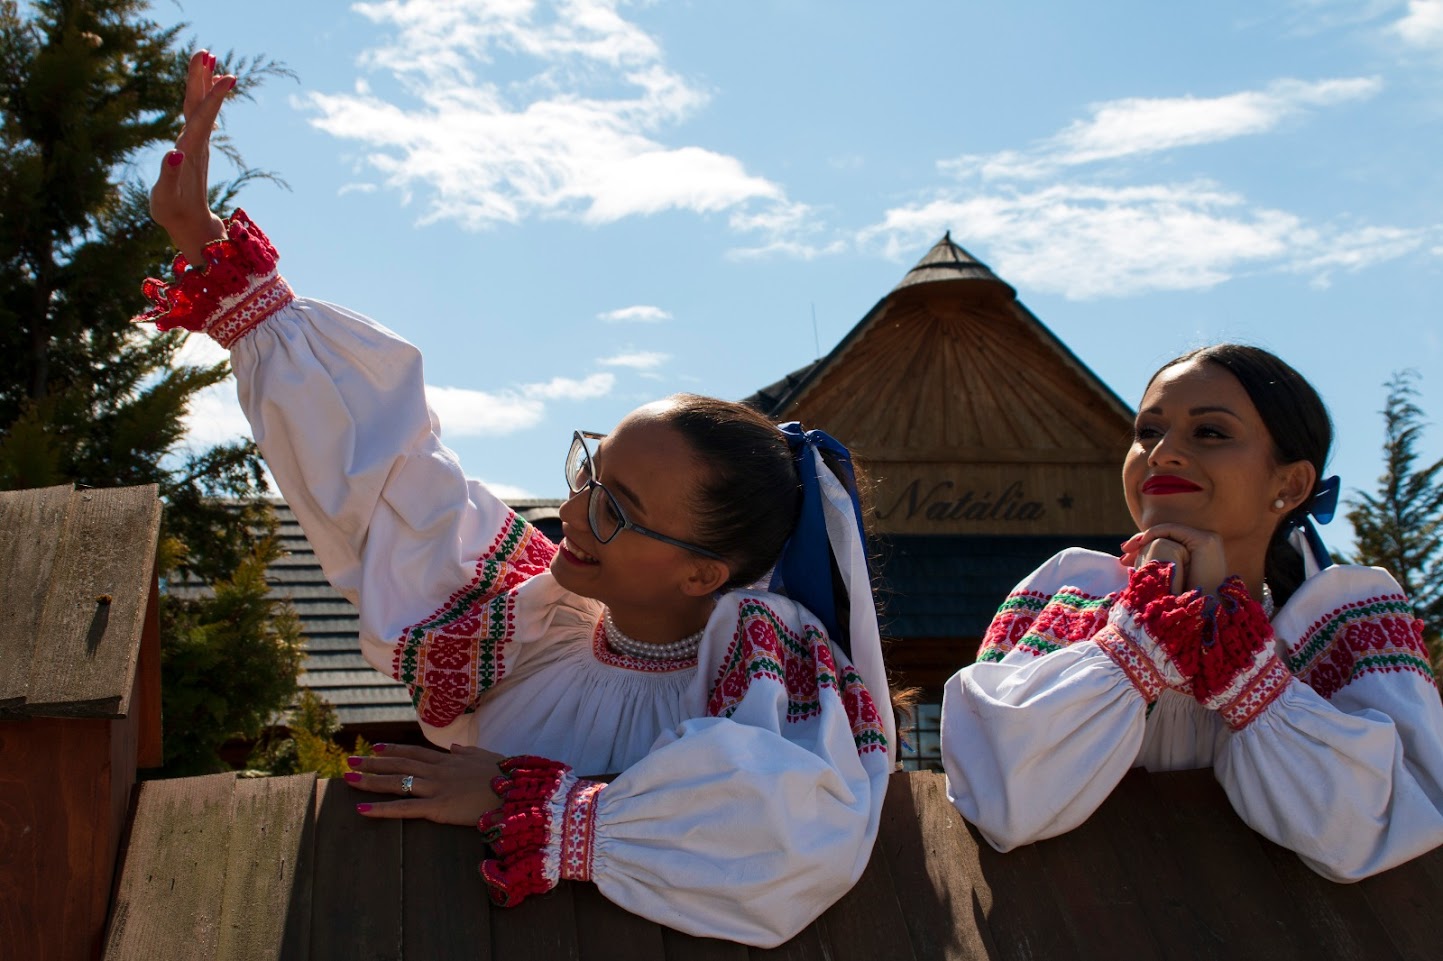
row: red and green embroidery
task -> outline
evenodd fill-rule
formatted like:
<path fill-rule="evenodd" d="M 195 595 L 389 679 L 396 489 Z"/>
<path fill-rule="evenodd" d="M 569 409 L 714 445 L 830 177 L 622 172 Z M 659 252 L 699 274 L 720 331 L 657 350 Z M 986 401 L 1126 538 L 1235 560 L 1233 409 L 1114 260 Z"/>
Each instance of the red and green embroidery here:
<path fill-rule="evenodd" d="M 821 691 L 829 688 L 841 698 L 859 754 L 888 747 L 881 719 L 860 674 L 846 661 L 839 672 L 825 633 L 816 625 L 806 624 L 801 635 L 789 628 L 772 609 L 756 598 L 748 598 L 741 603 L 737 631 L 720 666 L 708 705 L 708 715 L 730 718 L 755 682 L 782 683 L 787 693 L 787 722 L 795 723 L 819 716 L 822 712 Z"/>
<path fill-rule="evenodd" d="M 1087 594 L 1073 587 L 1064 587 L 1050 597 L 1034 591 L 1015 592 L 1003 602 L 985 634 L 977 657 L 978 661 L 1000 661 L 1015 649 L 1039 656 L 1091 638 L 1106 624 L 1108 611 L 1116 595 L 1100 597 Z"/>
<path fill-rule="evenodd" d="M 408 685 L 421 722 L 442 727 L 472 709 L 479 695 L 501 680 L 505 673 L 504 647 L 515 631 L 514 590 L 523 582 L 547 569 L 557 549 L 552 543 L 513 512 L 507 517 L 491 546 L 477 563 L 475 576 L 431 617 L 404 631 L 393 655 L 392 676 Z"/>
<path fill-rule="evenodd" d="M 1342 606 L 1316 621 L 1289 650 L 1285 663 L 1292 672 L 1325 698 L 1330 698 L 1350 682 L 1363 675 L 1373 673 L 1411 672 L 1422 676 L 1437 685 L 1422 635 L 1422 622 L 1416 618 L 1406 597 L 1400 593 L 1372 597 Z"/>

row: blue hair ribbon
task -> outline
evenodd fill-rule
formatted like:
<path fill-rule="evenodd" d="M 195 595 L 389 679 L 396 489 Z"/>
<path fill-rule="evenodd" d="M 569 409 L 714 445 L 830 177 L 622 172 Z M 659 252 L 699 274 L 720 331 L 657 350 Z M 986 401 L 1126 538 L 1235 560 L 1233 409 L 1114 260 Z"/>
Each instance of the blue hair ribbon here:
<path fill-rule="evenodd" d="M 866 543 L 850 453 L 845 446 L 821 430 L 804 430 L 799 421 L 777 425 L 789 444 L 797 468 L 802 490 L 802 504 L 796 527 L 784 547 L 776 566 L 768 589 L 782 594 L 803 605 L 819 619 L 830 636 L 850 658 L 850 639 L 838 620 L 832 582 L 832 554 L 825 519 L 825 499 L 821 491 L 816 458 L 810 455 L 817 449 L 830 453 L 842 473 L 852 502 L 853 520 L 862 543 Z"/>
<path fill-rule="evenodd" d="M 1322 481 L 1303 515 L 1295 523 L 1302 531 L 1319 569 L 1324 569 L 1333 565 L 1333 560 L 1313 521 L 1325 525 L 1332 521 L 1336 513 L 1341 485 L 1339 475 L 1334 475 Z"/>

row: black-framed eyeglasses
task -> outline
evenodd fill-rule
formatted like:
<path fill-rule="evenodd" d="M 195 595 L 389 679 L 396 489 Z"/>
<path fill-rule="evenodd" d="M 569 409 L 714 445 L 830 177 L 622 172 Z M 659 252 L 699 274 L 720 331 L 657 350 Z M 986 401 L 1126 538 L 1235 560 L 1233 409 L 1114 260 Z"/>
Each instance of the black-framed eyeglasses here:
<path fill-rule="evenodd" d="M 565 463 L 565 475 L 568 488 L 573 495 L 589 490 L 587 516 L 591 531 L 600 543 L 608 543 L 623 530 L 629 530 L 713 559 L 722 560 L 721 555 L 702 547 L 661 534 L 631 521 L 613 494 L 600 482 L 595 479 L 591 455 L 585 440 L 601 440 L 605 435 L 592 432 L 574 431 L 573 438 Z"/>

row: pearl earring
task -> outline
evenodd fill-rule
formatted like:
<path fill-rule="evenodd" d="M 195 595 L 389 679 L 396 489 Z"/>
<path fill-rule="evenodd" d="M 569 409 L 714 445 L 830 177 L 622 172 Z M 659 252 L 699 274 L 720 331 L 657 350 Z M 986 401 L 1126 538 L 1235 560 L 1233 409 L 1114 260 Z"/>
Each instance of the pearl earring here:
<path fill-rule="evenodd" d="M 1286 502 L 1280 497 L 1275 499 L 1272 506 L 1276 510 L 1282 510 L 1286 506 Z"/>

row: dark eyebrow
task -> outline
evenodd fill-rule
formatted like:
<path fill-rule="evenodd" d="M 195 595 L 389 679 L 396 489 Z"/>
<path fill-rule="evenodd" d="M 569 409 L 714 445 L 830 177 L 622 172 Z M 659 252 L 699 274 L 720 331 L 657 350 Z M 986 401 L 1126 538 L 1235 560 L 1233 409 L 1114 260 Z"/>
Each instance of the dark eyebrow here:
<path fill-rule="evenodd" d="M 1241 420 L 1238 414 L 1230 408 L 1220 406 L 1207 406 L 1191 408 L 1188 412 L 1192 417 L 1212 413 L 1223 413 Z M 1161 407 L 1155 406 L 1138 411 L 1139 415 L 1144 414 L 1158 415 L 1163 412 Z"/>
<path fill-rule="evenodd" d="M 601 467 L 600 463 L 603 445 L 599 443 L 595 455 L 593 468 L 599 481 L 609 490 L 622 494 L 634 507 L 637 512 L 644 515 L 646 511 L 641 501 L 632 489 L 621 481 L 615 480 L 601 481 Z M 601 435 L 596 439 L 602 439 L 606 435 Z"/>
<path fill-rule="evenodd" d="M 618 492 L 625 496 L 634 506 L 636 511 L 644 515 L 646 511 L 641 501 L 634 492 L 626 485 L 618 481 L 613 480 L 605 484 L 608 488 Z"/>

